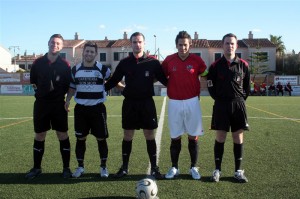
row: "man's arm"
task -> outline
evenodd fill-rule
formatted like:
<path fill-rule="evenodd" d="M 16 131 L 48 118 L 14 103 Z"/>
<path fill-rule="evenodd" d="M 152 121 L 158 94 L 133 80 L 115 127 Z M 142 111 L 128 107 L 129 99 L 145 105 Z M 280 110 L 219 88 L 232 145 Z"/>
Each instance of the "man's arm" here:
<path fill-rule="evenodd" d="M 117 85 L 118 85 L 118 88 L 122 88 L 122 85 L 118 83 L 122 82 L 121 81 L 123 77 L 123 74 L 121 70 L 122 59 L 119 64 L 117 66 L 115 71 L 111 77 L 111 78 L 108 79 L 104 85 L 105 89 L 105 91 L 108 91 Z"/>
<path fill-rule="evenodd" d="M 72 88 L 69 88 L 68 92 L 67 93 L 66 99 L 65 106 L 64 106 L 66 111 L 69 112 L 70 110 L 69 109 L 70 101 L 74 95 L 76 90 Z"/>
<path fill-rule="evenodd" d="M 214 68 L 214 66 L 210 66 L 209 71 L 206 77 L 207 77 L 207 84 L 208 90 L 210 94 L 210 95 L 214 100 L 216 97 L 216 76 Z"/>

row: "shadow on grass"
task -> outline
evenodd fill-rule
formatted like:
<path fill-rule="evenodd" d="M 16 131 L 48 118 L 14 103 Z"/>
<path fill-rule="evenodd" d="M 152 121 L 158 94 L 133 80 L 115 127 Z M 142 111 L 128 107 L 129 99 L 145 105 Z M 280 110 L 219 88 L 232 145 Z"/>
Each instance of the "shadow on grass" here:
<path fill-rule="evenodd" d="M 61 173 L 43 173 L 36 177 L 36 178 L 28 180 L 26 179 L 25 178 L 26 173 L 0 173 L 0 184 L 74 184 L 84 182 L 99 182 L 120 181 L 137 181 L 139 180 L 147 177 L 151 178 L 151 176 L 143 175 L 129 175 L 125 176 L 122 178 L 114 178 L 112 174 L 107 178 L 101 178 L 99 174 L 97 173 L 86 173 L 79 178 L 73 178 L 65 179 L 61 177 Z"/>
<path fill-rule="evenodd" d="M 101 178 L 98 173 L 86 173 L 79 178 L 73 178 L 65 179 L 61 177 L 61 173 L 42 173 L 37 177 L 33 179 L 29 180 L 25 179 L 25 173 L 0 173 L 0 184 L 74 184 L 84 182 L 107 182 L 114 181 L 112 182 L 121 181 L 119 182 L 126 181 L 137 181 L 147 177 L 148 178 L 154 178 L 148 175 L 130 174 L 121 178 L 114 178 L 112 174 L 107 178 Z M 191 180 L 191 175 L 185 174 L 181 174 L 174 179 L 170 179 L 171 180 Z M 225 177 L 225 176 L 220 179 L 220 183 L 221 181 L 236 183 L 237 181 L 232 177 Z M 202 176 L 199 181 L 207 183 L 213 183 L 210 176 Z M 162 179 L 165 180 L 169 180 L 169 179 Z"/>
<path fill-rule="evenodd" d="M 82 198 L 78 198 L 81 199 L 138 199 L 136 197 L 122 196 L 105 196 L 101 197 L 94 197 Z"/>
<path fill-rule="evenodd" d="M 191 180 L 192 178 L 192 176 L 188 174 L 180 174 L 180 175 L 176 177 L 173 179 L 164 179 L 167 180 Z M 211 181 L 211 176 L 201 176 L 201 179 L 197 181 L 208 183 L 216 183 Z M 220 181 L 236 183 L 237 181 L 232 177 L 222 177 L 221 176 Z"/>

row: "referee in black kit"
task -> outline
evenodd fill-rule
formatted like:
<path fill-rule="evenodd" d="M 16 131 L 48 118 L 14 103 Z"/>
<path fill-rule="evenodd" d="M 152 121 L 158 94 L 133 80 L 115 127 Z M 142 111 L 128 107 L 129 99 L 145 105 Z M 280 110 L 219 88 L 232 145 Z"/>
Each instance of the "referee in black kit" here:
<path fill-rule="evenodd" d="M 153 57 L 146 55 L 144 51 L 145 39 L 144 35 L 140 32 L 136 32 L 131 35 L 130 39 L 133 52 L 130 56 L 121 60 L 111 78 L 105 83 L 105 90 L 107 91 L 117 85 L 125 75 L 125 87 L 123 91 L 123 96 L 125 97 L 122 108 L 122 127 L 124 130 L 124 135 L 122 143 L 122 157 L 123 163 L 119 171 L 113 176 L 116 178 L 120 178 L 128 174 L 128 168 L 129 160 L 132 148 L 132 142 L 135 130 L 142 129 L 146 140 L 148 154 L 150 159 L 151 167 L 151 175 L 157 179 L 165 178 L 159 171 L 157 164 L 157 150 L 155 138 L 155 130 L 158 126 L 157 121 L 157 116 L 155 104 L 152 96 L 154 96 L 154 88 L 153 84 L 156 79 L 166 86 L 167 80 L 162 70 L 161 65 L 158 60 Z"/>
<path fill-rule="evenodd" d="M 219 59 L 210 66 L 207 78 L 207 83 L 209 92 L 212 98 L 215 100 L 213 110 L 211 126 L 211 129 L 216 130 L 216 136 L 214 148 L 215 166 L 212 176 L 212 181 L 217 182 L 219 181 L 221 174 L 221 166 L 227 132 L 231 131 L 232 133 L 234 157 L 235 161 L 235 166 L 234 179 L 238 182 L 242 183 L 249 182 L 241 168 L 241 165 L 243 153 L 243 136 L 244 130 L 249 130 L 245 102 L 250 92 L 250 74 L 248 64 L 246 61 L 238 57 L 235 52 L 238 46 L 237 42 L 238 42 L 237 38 L 234 34 L 230 33 L 223 37 L 222 42 L 224 53 L 223 57 Z"/>
<path fill-rule="evenodd" d="M 51 129 L 55 130 L 60 143 L 60 150 L 63 162 L 63 171 L 62 175 L 65 179 L 71 177 L 71 172 L 69 168 L 70 156 L 70 143 L 68 133 L 68 112 L 64 109 L 65 99 L 65 94 L 67 93 L 69 86 L 71 77 L 70 76 L 71 70 L 68 62 L 60 57 L 59 54 L 63 47 L 63 37 L 59 34 L 53 34 L 48 41 L 48 52 L 42 57 L 37 59 L 33 64 L 30 73 L 30 81 L 35 91 L 35 98 L 33 114 L 34 128 L 35 134 L 33 148 L 34 167 L 26 174 L 25 178 L 30 179 L 34 178 L 42 173 L 41 164 L 45 147 L 45 140 L 47 131 Z"/>

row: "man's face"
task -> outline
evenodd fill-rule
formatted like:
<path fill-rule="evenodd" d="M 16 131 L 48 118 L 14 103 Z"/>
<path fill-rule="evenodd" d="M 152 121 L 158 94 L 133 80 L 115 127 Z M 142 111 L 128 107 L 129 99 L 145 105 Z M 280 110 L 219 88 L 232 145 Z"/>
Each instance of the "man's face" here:
<path fill-rule="evenodd" d="M 224 39 L 223 46 L 224 54 L 228 56 L 233 55 L 234 55 L 237 48 L 237 40 L 233 37 L 227 37 Z"/>
<path fill-rule="evenodd" d="M 59 38 L 54 38 L 56 37 L 52 38 L 48 43 L 49 52 L 48 50 L 48 52 L 54 55 L 59 54 L 60 50 L 61 51 L 63 47 L 63 40 Z"/>
<path fill-rule="evenodd" d="M 180 57 L 184 57 L 185 55 L 189 53 L 190 44 L 189 39 L 185 38 L 183 39 L 179 39 L 176 45 L 177 50 L 178 48 L 178 53 Z"/>
<path fill-rule="evenodd" d="M 138 54 L 142 52 L 144 52 L 144 46 L 145 44 L 143 36 L 134 36 L 136 37 L 132 37 L 131 42 L 132 49 L 134 54 Z"/>
<path fill-rule="evenodd" d="M 95 52 L 95 47 L 87 46 L 86 46 L 82 54 L 84 61 L 89 63 L 94 62 L 97 55 L 96 50 Z"/>

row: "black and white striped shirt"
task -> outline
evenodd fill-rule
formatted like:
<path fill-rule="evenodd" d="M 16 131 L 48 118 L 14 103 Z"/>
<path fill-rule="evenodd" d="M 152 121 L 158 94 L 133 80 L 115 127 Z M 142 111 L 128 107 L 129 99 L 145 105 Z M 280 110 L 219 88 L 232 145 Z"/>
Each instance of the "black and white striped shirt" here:
<path fill-rule="evenodd" d="M 74 97 L 75 102 L 82 105 L 88 106 L 92 106 L 106 101 L 106 93 L 104 89 L 104 80 L 110 77 L 111 72 L 110 69 L 103 65 L 99 62 L 95 62 L 94 67 L 86 67 L 81 63 L 78 64 L 71 69 L 72 78 L 71 80 L 70 87 L 76 90 Z"/>

